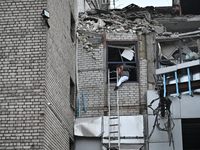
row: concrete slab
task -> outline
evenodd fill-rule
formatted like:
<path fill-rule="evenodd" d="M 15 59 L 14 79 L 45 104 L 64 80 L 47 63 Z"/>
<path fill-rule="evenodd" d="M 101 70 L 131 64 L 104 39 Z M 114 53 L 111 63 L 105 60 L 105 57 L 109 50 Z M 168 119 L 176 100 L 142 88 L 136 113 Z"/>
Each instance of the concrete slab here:
<path fill-rule="evenodd" d="M 181 118 L 181 112 L 180 103 L 181 99 L 179 99 L 176 95 L 175 93 L 174 96 L 175 97 L 170 97 L 170 98 L 172 102 L 171 107 L 171 111 L 173 115 L 173 118 Z"/>
<path fill-rule="evenodd" d="M 149 140 L 149 142 L 154 142 L 152 143 L 157 142 L 168 142 L 168 133 L 165 131 L 160 131 L 156 126 L 155 128 L 152 135 Z M 148 115 L 148 136 L 151 134 L 153 127 L 155 119 L 156 116 L 150 115 Z M 160 127 L 163 128 L 164 128 L 164 124 L 167 122 L 167 118 L 158 118 L 158 122 L 160 123 Z"/>
<path fill-rule="evenodd" d="M 155 139 L 154 141 L 150 141 L 149 144 L 149 150 L 162 150 L 160 149 L 167 150 L 174 150 L 173 147 L 172 142 L 170 146 L 169 144 L 169 141 L 162 141 L 158 139 L 162 138 L 161 135 L 158 134 L 163 132 L 163 133 L 167 134 L 167 132 L 159 131 L 159 133 L 155 133 L 156 136 L 157 134 L 157 140 Z M 175 125 L 175 126 L 172 132 L 173 134 L 174 143 L 175 149 L 181 150 L 183 149 L 182 146 L 183 145 L 182 142 L 182 134 L 181 119 L 175 119 L 173 120 Z"/>
<path fill-rule="evenodd" d="M 188 68 L 194 66 L 200 65 L 200 60 L 195 60 L 193 61 L 187 62 L 180 64 L 177 65 L 177 71 L 179 69 L 183 69 Z"/>
<path fill-rule="evenodd" d="M 177 66 L 175 65 L 173 66 L 172 66 L 164 68 L 156 69 L 156 75 L 164 74 L 177 71 Z"/>
<path fill-rule="evenodd" d="M 197 94 L 195 94 L 194 97 L 192 97 L 188 95 L 182 96 L 181 101 L 180 99 L 181 114 L 181 118 L 200 118 L 200 108 L 199 110 L 200 102 L 200 96 Z"/>

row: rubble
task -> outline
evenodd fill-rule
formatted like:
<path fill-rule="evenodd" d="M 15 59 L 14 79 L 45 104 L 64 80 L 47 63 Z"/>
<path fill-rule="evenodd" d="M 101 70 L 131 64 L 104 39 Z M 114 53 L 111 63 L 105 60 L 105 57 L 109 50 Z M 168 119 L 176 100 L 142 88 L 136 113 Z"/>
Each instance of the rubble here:
<path fill-rule="evenodd" d="M 105 11 L 104 15 L 101 10 L 101 13 L 98 13 L 98 10 L 95 14 L 93 9 L 92 11 L 93 13 L 90 12 L 80 13 L 80 21 L 78 25 L 78 30 L 86 30 L 90 32 L 105 33 L 111 33 L 115 34 L 120 33 L 132 33 L 135 31 L 145 28 L 150 31 L 154 30 L 154 28 L 163 28 L 163 32 L 164 31 L 164 27 L 156 22 L 152 20 L 147 20 L 145 16 L 142 18 L 137 15 L 135 16 L 138 17 L 132 20 L 125 18 L 123 18 L 113 11 L 109 13 L 106 13 Z M 92 13 L 92 17 L 91 15 Z"/>
<path fill-rule="evenodd" d="M 84 45 L 84 47 L 89 51 L 93 50 L 92 49 L 92 43 L 88 42 L 88 39 L 92 37 L 91 36 L 90 34 L 94 34 L 93 38 L 97 37 L 98 38 L 103 35 L 101 34 L 107 33 L 116 34 L 121 33 L 125 33 L 136 34 L 138 30 L 139 31 L 140 31 L 144 34 L 146 34 L 150 32 L 155 32 L 159 35 L 165 32 L 165 27 L 160 24 L 157 22 L 150 19 L 149 14 L 147 11 L 134 12 L 124 13 L 128 11 L 125 9 L 121 9 L 123 10 L 112 10 L 108 12 L 107 11 L 99 10 L 93 10 L 82 13 L 79 14 L 80 22 L 79 20 L 78 26 L 79 40 L 83 41 Z M 96 36 L 95 36 L 94 33 L 100 34 Z"/>
<path fill-rule="evenodd" d="M 190 36 L 194 34 L 199 34 L 200 30 L 187 33 L 178 33 L 167 31 L 165 27 L 153 18 L 160 16 L 165 19 L 164 15 L 168 17 L 175 15 L 172 7 L 164 7 L 154 8 L 153 6 L 149 6 L 144 8 L 142 8 L 134 4 L 132 4 L 122 9 L 114 9 L 109 11 L 99 10 L 92 10 L 79 14 L 79 21 L 77 30 L 79 34 L 79 40 L 83 41 L 84 47 L 87 51 L 92 51 L 93 48 L 99 44 L 104 33 L 117 34 L 125 33 L 134 34 L 147 34 L 153 32 L 156 34 L 157 39 L 162 38 L 177 38 L 186 36 Z M 93 41 L 99 41 L 95 44 Z M 96 37 L 99 40 L 94 40 Z M 93 40 L 88 39 L 93 38 Z"/>

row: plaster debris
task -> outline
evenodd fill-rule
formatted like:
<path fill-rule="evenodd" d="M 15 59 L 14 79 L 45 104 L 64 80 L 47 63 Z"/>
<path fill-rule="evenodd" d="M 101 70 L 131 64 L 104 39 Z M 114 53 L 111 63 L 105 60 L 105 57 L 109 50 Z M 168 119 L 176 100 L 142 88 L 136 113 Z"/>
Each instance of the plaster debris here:
<path fill-rule="evenodd" d="M 93 10 L 82 13 L 79 14 L 79 21 L 80 20 L 78 24 L 79 40 L 83 41 L 84 45 L 84 47 L 87 51 L 91 51 L 92 44 L 88 45 L 89 33 L 96 33 L 100 34 L 101 37 L 103 33 L 109 33 L 113 34 L 124 33 L 136 34 L 138 30 L 144 34 L 146 34 L 150 32 L 156 32 L 157 34 L 161 34 L 166 31 L 165 30 L 164 26 L 161 25 L 157 22 L 150 19 L 150 15 L 147 11 L 131 12 L 126 10 L 128 9 L 122 9 L 120 10 L 110 10 L 109 12 L 101 10 Z M 93 38 L 99 38 L 99 36 L 93 36 Z M 135 8 L 137 8 L 136 5 Z M 82 32 L 85 31 L 85 33 Z"/>
<path fill-rule="evenodd" d="M 155 26 L 159 26 L 157 28 L 165 28 L 161 25 L 159 25 L 153 21 L 150 21 L 145 18 L 145 16 L 144 14 L 142 18 L 141 15 L 136 15 L 138 18 L 135 17 L 134 19 L 129 16 L 128 18 L 132 18 L 131 19 L 127 19 L 127 18 L 128 17 L 123 17 L 116 14 L 119 14 L 114 11 L 102 13 L 102 10 L 100 14 L 98 11 L 100 10 L 96 10 L 96 14 L 94 10 L 92 10 L 92 13 L 90 12 L 80 13 L 80 15 L 79 17 L 81 18 L 78 26 L 78 30 L 86 30 L 90 32 L 93 31 L 100 33 L 115 33 L 113 34 L 122 33 L 132 33 L 142 29 L 145 28 L 150 31 L 154 30 Z M 93 15 L 91 16 L 88 14 L 92 14 Z M 120 14 L 124 15 L 123 13 Z"/>
<path fill-rule="evenodd" d="M 147 34 L 152 32 L 155 33 L 157 39 L 160 38 L 177 38 L 187 36 L 191 36 L 195 35 L 200 34 L 199 30 L 191 32 L 186 33 L 182 33 L 174 32 L 167 31 L 165 26 L 159 23 L 159 19 L 154 19 L 157 17 L 164 21 L 169 22 L 167 18 L 172 17 L 173 21 L 187 19 L 187 17 L 182 18 L 176 17 L 178 14 L 172 12 L 174 11 L 172 7 L 161 7 L 155 8 L 157 7 L 150 6 L 143 8 L 138 6 L 134 4 L 132 4 L 122 9 L 115 9 L 107 11 L 101 10 L 92 10 L 85 12 L 80 13 L 79 16 L 78 30 L 79 35 L 78 39 L 82 41 L 84 46 L 83 46 L 87 51 L 91 51 L 103 41 L 101 36 L 105 33 L 116 34 L 126 33 L 131 34 L 136 34 L 138 35 L 143 34 Z"/>

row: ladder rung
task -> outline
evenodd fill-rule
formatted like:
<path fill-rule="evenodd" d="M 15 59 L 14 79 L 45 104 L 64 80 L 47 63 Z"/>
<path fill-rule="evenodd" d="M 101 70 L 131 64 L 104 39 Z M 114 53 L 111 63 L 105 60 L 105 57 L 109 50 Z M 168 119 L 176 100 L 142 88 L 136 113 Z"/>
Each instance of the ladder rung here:
<path fill-rule="evenodd" d="M 113 137 L 109 139 L 111 140 L 110 141 L 118 140 L 118 137 Z"/>
<path fill-rule="evenodd" d="M 113 78 L 109 78 L 112 79 L 116 79 L 118 77 L 111 77 Z"/>
<path fill-rule="evenodd" d="M 108 73 L 116 73 L 116 71 L 111 71 Z"/>
<path fill-rule="evenodd" d="M 118 124 L 110 124 L 110 126 L 118 126 Z"/>
<path fill-rule="evenodd" d="M 118 137 L 116 136 L 110 136 L 110 139 L 118 139 Z M 109 136 L 104 136 L 106 137 L 102 137 L 105 139 L 109 139 Z"/>
<path fill-rule="evenodd" d="M 113 132 L 109 132 L 112 133 L 118 133 L 118 131 L 111 131 Z"/>
<path fill-rule="evenodd" d="M 110 119 L 118 119 L 118 117 L 110 117 Z"/>
<path fill-rule="evenodd" d="M 111 148 L 114 149 L 112 148 L 117 149 L 115 148 L 119 149 L 119 147 L 117 146 L 112 146 L 108 148 Z"/>

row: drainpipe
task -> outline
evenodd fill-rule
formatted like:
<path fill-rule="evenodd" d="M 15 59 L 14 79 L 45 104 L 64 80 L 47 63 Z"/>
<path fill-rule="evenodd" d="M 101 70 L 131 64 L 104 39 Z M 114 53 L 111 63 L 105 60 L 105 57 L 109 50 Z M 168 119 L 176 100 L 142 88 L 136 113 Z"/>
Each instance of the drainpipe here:
<path fill-rule="evenodd" d="M 138 75 L 139 89 L 139 108 L 142 109 L 140 108 L 141 104 L 141 87 L 140 74 L 140 63 L 139 50 L 139 35 L 138 38 L 138 43 L 137 47 L 138 61 Z"/>
<path fill-rule="evenodd" d="M 76 97 L 77 95 L 76 99 L 75 104 L 75 108 L 77 108 L 77 101 L 78 99 L 77 98 L 79 98 L 79 86 L 78 82 L 79 84 L 78 75 L 78 38 L 79 34 L 77 32 L 76 45 Z M 76 114 L 75 115 L 76 117 Z"/>

